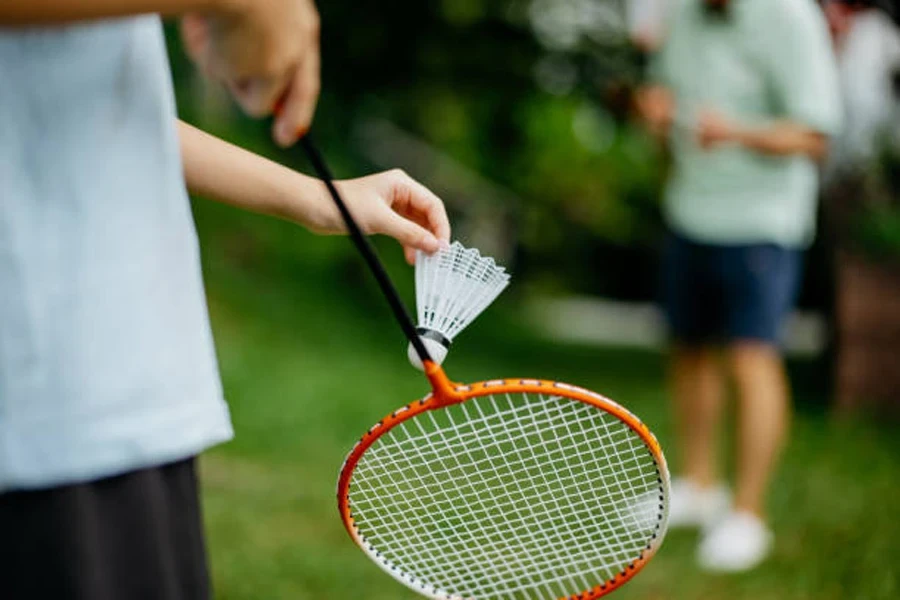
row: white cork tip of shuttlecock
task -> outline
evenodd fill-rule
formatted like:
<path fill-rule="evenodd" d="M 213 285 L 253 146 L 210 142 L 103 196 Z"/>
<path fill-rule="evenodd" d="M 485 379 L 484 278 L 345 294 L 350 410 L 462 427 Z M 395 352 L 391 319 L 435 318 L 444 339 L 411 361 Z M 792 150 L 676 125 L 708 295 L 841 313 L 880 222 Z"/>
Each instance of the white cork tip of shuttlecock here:
<path fill-rule="evenodd" d="M 448 348 L 437 341 L 426 337 L 420 336 L 420 338 L 432 359 L 436 364 L 441 365 L 446 357 L 448 352 Z M 411 342 L 408 346 L 408 358 L 413 367 L 424 372 L 424 365 Z"/>

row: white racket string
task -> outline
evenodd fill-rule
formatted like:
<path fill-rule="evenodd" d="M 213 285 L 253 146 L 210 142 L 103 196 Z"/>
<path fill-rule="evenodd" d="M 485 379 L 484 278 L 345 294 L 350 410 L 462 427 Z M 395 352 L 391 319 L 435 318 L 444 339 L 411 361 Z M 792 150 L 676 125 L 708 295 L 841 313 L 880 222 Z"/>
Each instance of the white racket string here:
<path fill-rule="evenodd" d="M 407 491 L 416 492 L 428 493 L 428 490 L 431 486 L 431 482 L 419 486 L 413 485 L 408 486 Z M 572 476 L 564 477 L 560 476 L 560 481 L 571 483 L 575 482 L 576 478 Z M 447 474 L 458 474 L 459 468 L 455 466 L 447 470 Z M 524 470 L 519 470 L 510 472 L 513 474 L 527 474 L 528 472 Z M 589 478 L 582 481 L 589 482 L 595 481 L 603 485 L 603 483 L 601 479 L 592 480 Z M 400 463 L 394 463 L 394 466 L 398 465 Z"/>
<path fill-rule="evenodd" d="M 508 451 L 500 451 L 500 443 L 485 444 L 477 433 L 458 437 L 458 441 L 464 441 L 469 444 L 482 444 L 485 451 L 496 451 L 495 455 L 485 457 L 470 464 L 463 464 L 457 463 L 448 467 L 445 474 L 452 476 L 463 476 L 467 470 L 477 467 L 489 466 L 498 459 L 515 457 L 519 454 L 520 450 Z M 503 473 L 503 477 L 516 476 L 529 476 L 539 464 L 534 461 L 532 462 L 513 465 Z M 402 452 L 416 451 L 423 460 L 442 460 L 443 453 L 429 453 L 422 450 L 418 444 L 408 445 L 397 444 L 395 450 Z M 620 466 L 627 475 L 631 475 L 642 472 L 645 459 L 635 457 L 630 460 L 623 460 Z M 564 459 L 567 451 L 563 448 L 558 448 L 554 450 L 548 450 L 545 459 Z M 584 434 L 574 433 L 559 436 L 556 440 L 560 442 L 571 441 L 584 441 Z M 431 482 L 424 482 L 420 486 L 408 485 L 407 490 L 413 492 L 426 492 L 431 486 Z M 571 424 L 578 424 L 582 421 L 591 420 L 592 416 L 589 412 L 581 419 L 573 419 Z M 614 433 L 623 438 L 631 434 L 622 431 Z M 371 482 L 373 486 L 378 486 L 379 482 Z M 428 439 L 429 444 L 435 442 Z"/>
<path fill-rule="evenodd" d="M 460 598 L 524 600 L 556 600 L 614 579 L 650 548 L 663 523 L 662 484 L 656 460 L 642 439 L 617 417 L 582 402 L 555 396 L 515 394 L 474 398 L 462 404 L 420 414 L 396 426 L 380 438 L 364 453 L 351 478 L 349 498 L 353 522 L 361 539 L 380 564 L 436 598 Z"/>
<path fill-rule="evenodd" d="M 559 481 L 572 484 L 579 482 L 597 484 L 609 489 L 608 484 L 604 483 L 605 475 L 592 478 L 581 475 L 575 475 L 569 468 L 570 476 L 559 475 Z M 526 478 L 532 474 L 534 467 L 538 464 L 536 459 L 526 467 L 510 469 L 502 475 L 498 474 L 495 482 L 487 481 L 486 483 L 501 483 L 505 477 Z M 433 482 L 425 481 L 421 478 L 412 478 L 409 482 L 418 482 L 418 485 L 412 483 L 406 486 L 406 490 L 415 494 L 428 494 L 433 487 Z M 638 458 L 622 461 L 620 469 L 627 474 L 632 475 L 641 473 L 643 468 Z M 375 481 L 373 482 L 362 482 L 372 487 L 372 491 L 376 494 L 389 494 L 392 486 Z M 484 459 L 480 461 L 475 461 L 470 465 L 481 469 L 485 467 L 493 467 L 494 458 L 503 458 L 513 453 L 501 453 L 492 458 Z M 465 476 L 464 467 L 457 464 L 447 468 L 444 474 L 450 476 Z M 429 458 L 418 446 L 412 446 L 423 460 L 434 459 L 441 459 L 441 455 L 433 454 Z M 489 450 L 493 448 L 482 442 L 480 436 L 472 436 L 471 440 L 477 440 L 484 450 Z M 395 460 L 382 466 L 389 468 L 397 468 L 402 465 Z M 547 452 L 545 458 L 564 454 L 561 450 Z M 577 433 L 566 436 L 559 436 L 558 440 L 577 439 Z M 565 421 L 566 426 L 570 426 L 584 419 L 570 419 Z M 615 490 L 610 490 L 609 495 L 613 501 L 619 501 L 615 494 Z M 393 448 L 405 451 L 410 449 L 403 446 Z M 587 408 L 589 417 L 592 409 Z M 621 435 L 628 435 L 624 432 L 617 432 Z M 590 503 L 591 509 L 597 505 Z M 389 456 L 387 460 L 391 461 Z"/>

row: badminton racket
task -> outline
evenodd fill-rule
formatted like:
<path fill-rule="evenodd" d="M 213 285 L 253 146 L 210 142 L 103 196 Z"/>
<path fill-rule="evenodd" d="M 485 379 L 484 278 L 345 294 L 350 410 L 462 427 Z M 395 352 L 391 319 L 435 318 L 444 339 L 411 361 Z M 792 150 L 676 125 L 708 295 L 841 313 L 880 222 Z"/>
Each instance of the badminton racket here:
<path fill-rule="evenodd" d="M 340 515 L 351 538 L 375 563 L 395 579 L 427 597 L 446 600 L 590 600 L 602 597 L 631 579 L 652 558 L 664 538 L 668 511 L 669 477 L 663 453 L 652 432 L 625 408 L 594 392 L 564 383 L 534 379 L 501 379 L 466 385 L 453 383 L 429 355 L 386 272 L 340 196 L 321 156 L 307 135 L 300 143 L 341 212 L 351 237 L 373 273 L 407 339 L 421 359 L 432 390 L 426 397 L 403 406 L 373 425 L 352 448 L 341 470 L 336 493 Z"/>

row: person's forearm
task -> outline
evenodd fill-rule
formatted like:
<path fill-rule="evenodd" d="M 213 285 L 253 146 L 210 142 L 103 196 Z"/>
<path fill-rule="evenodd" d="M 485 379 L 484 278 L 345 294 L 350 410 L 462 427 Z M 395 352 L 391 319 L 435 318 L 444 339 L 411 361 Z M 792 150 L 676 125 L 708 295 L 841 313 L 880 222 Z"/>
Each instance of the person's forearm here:
<path fill-rule="evenodd" d="M 826 136 L 807 127 L 786 121 L 782 121 L 761 127 L 743 127 L 738 129 L 735 136 L 737 142 L 748 148 L 767 155 L 780 156 L 799 154 L 806 155 L 816 159 L 822 158 L 827 151 L 828 141 Z"/>
<path fill-rule="evenodd" d="M 19 25 L 55 24 L 78 21 L 151 13 L 156 13 L 166 16 L 173 16 L 192 11 L 235 11 L 243 0 L 0 0 L 0 26 Z"/>
<path fill-rule="evenodd" d="M 179 131 L 186 184 L 192 193 L 246 210 L 299 222 L 315 232 L 334 231 L 337 213 L 325 194 L 321 181 L 301 174 L 208 134 L 186 123 L 179 121 Z"/>

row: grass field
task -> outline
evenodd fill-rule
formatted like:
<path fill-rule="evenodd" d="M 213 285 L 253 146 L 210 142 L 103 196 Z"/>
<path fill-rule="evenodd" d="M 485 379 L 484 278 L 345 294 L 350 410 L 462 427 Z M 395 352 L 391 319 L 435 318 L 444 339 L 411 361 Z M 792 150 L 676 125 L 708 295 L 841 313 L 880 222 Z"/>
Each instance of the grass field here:
<path fill-rule="evenodd" d="M 379 571 L 348 539 L 335 509 L 334 490 L 339 465 L 358 436 L 379 417 L 428 391 L 425 381 L 406 363 L 404 342 L 345 239 L 315 239 L 292 226 L 236 217 L 228 210 L 202 206 L 198 214 L 213 322 L 223 377 L 237 432 L 236 440 L 207 454 L 202 465 L 205 506 L 217 599 L 329 599 L 402 600 L 416 597 Z M 900 598 L 900 474 L 897 426 L 833 421 L 801 377 L 797 393 L 801 408 L 795 420 L 791 444 L 771 496 L 771 513 L 778 536 L 774 556 L 757 572 L 739 576 L 708 576 L 696 571 L 692 561 L 694 534 L 671 533 L 659 554 L 640 576 L 612 596 L 624 599 L 785 599 Z M 663 386 L 663 357 L 653 353 L 553 345 L 536 338 L 517 323 L 515 290 L 461 337 L 446 365 L 452 378 L 465 381 L 514 376 L 544 377 L 586 386 L 616 399 L 641 416 L 660 436 L 663 447 L 671 439 Z M 393 261 L 390 269 L 402 282 L 406 297 L 411 299 L 412 273 Z M 383 254 L 399 255 L 388 243 Z"/>

